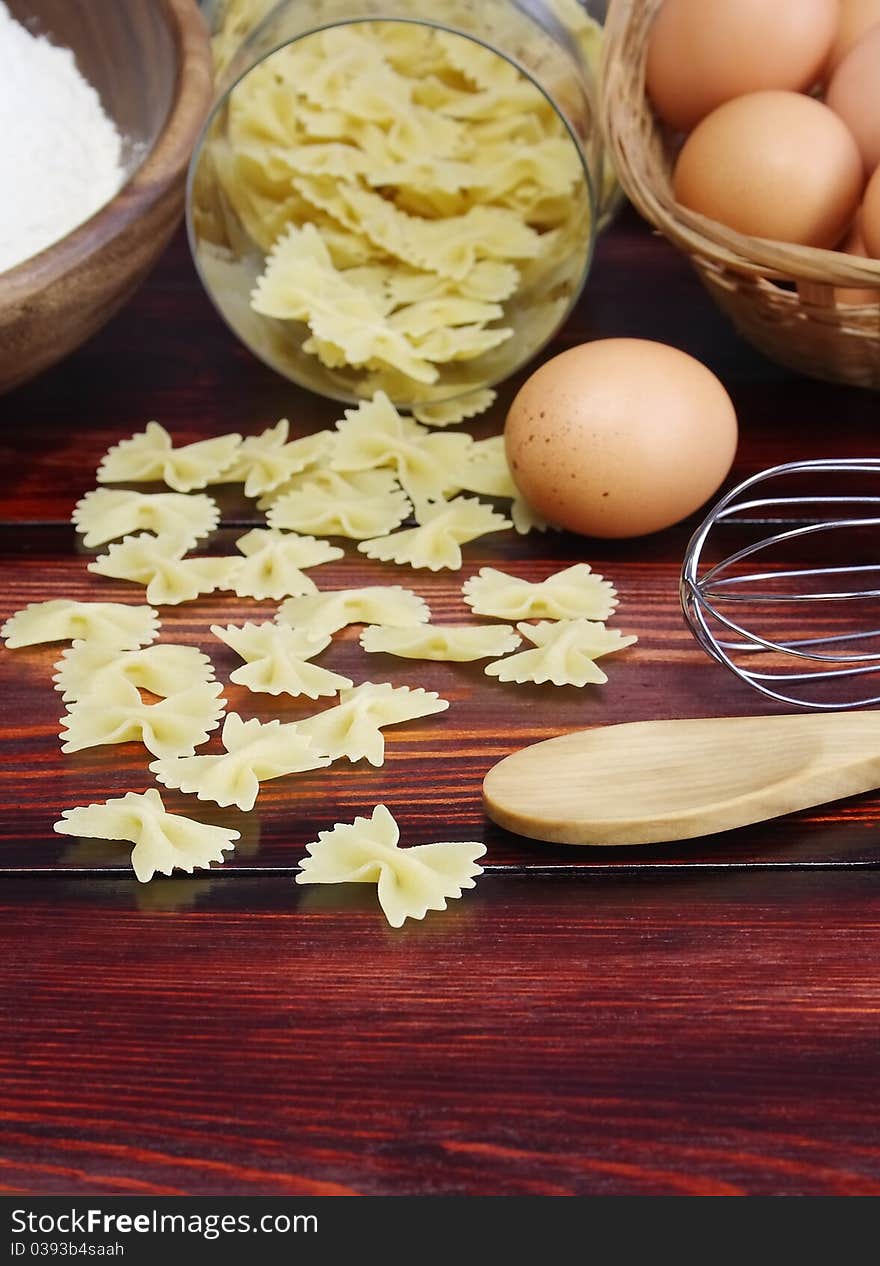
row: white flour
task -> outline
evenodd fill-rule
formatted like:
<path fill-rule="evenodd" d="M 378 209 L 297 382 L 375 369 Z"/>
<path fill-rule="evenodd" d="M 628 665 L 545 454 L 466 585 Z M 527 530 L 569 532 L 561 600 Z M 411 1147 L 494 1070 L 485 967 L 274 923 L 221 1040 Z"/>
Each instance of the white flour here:
<path fill-rule="evenodd" d="M 99 96 L 78 71 L 72 53 L 31 34 L 12 18 L 5 4 L 0 0 L 0 265 L 0 273 L 31 257 L 79 225 L 113 197 L 123 182 L 120 135 L 103 110 Z"/>

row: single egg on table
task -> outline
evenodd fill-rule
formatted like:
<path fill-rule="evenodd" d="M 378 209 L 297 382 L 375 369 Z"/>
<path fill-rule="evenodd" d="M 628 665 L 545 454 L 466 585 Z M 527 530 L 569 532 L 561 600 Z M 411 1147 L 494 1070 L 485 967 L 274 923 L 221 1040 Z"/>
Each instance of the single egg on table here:
<path fill-rule="evenodd" d="M 650 29 L 645 80 L 649 96 L 659 116 L 676 129 L 688 130 L 723 102 L 761 89 L 807 90 L 817 82 L 827 62 L 839 26 L 839 0 L 664 0 Z"/>
<path fill-rule="evenodd" d="M 639 536 L 666 528 L 693 513 L 718 489 L 732 465 L 737 443 L 737 419 L 731 399 L 717 377 L 694 357 L 668 345 L 642 339 L 618 338 L 594 341 L 568 350 L 547 361 L 525 382 L 512 403 L 505 424 L 505 446 L 513 479 L 525 499 L 550 522 L 584 535 L 612 538 Z"/>
<path fill-rule="evenodd" d="M 856 212 L 865 181 L 858 147 L 844 122 L 823 103 L 799 93 L 768 91 L 753 93 L 725 103 L 705 118 L 688 137 L 678 156 L 673 175 L 673 194 L 680 204 L 744 234 L 807 246 L 833 248 L 845 234 Z"/>

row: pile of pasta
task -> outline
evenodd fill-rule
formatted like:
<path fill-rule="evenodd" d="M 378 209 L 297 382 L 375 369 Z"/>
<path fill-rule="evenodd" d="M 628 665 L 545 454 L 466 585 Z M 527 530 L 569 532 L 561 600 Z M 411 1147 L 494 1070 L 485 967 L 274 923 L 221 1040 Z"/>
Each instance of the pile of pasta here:
<path fill-rule="evenodd" d="M 280 48 L 244 76 L 230 93 L 224 118 L 213 128 L 207 157 L 227 204 L 264 262 L 250 298 L 253 311 L 290 331 L 290 342 L 360 396 L 382 388 L 396 400 L 427 406 L 502 378 L 543 344 L 564 316 L 583 275 L 589 247 L 591 210 L 579 150 L 563 120 L 542 91 L 506 58 L 466 36 L 416 22 L 381 20 L 333 25 Z"/>
<path fill-rule="evenodd" d="M 212 48 L 216 76 L 221 79 L 246 39 L 276 4 L 278 0 L 221 0 L 217 5 Z M 587 0 L 546 0 L 548 7 L 579 51 L 583 64 L 594 79 L 598 77 L 603 41 L 603 27 L 588 11 Z M 605 155 L 601 173 L 600 211 L 606 211 L 614 201 L 617 185 L 612 166 Z M 464 29 L 470 16 L 465 5 L 459 4 L 458 11 L 447 3 L 444 12 L 445 19 L 454 25 L 458 21 Z M 424 14 L 419 4 L 414 2 L 409 16 L 416 20 Z M 316 11 L 316 26 L 327 17 Z M 530 50 L 524 49 L 522 58 L 527 59 Z M 399 0 L 396 8 L 402 13 L 402 6 Z"/>
<path fill-rule="evenodd" d="M 412 589 L 386 583 L 344 590 L 319 589 L 308 572 L 343 556 L 343 548 L 305 530 L 356 539 L 367 556 L 425 568 L 461 567 L 461 543 L 512 524 L 489 503 L 459 495 L 470 486 L 493 498 L 514 496 L 499 440 L 475 441 L 469 436 L 432 432 L 399 414 L 384 396 L 348 411 L 334 430 L 293 438 L 285 420 L 255 436 L 226 435 L 178 447 L 157 422 L 108 450 L 96 474 L 100 486 L 79 500 L 72 518 L 86 548 L 101 551 L 87 569 L 144 586 L 144 605 L 54 599 L 29 605 L 0 627 L 8 649 L 68 641 L 55 667 L 54 683 L 67 709 L 61 721 L 62 752 L 73 753 L 103 745 L 137 742 L 149 753 L 148 770 L 160 785 L 223 807 L 252 812 L 264 781 L 325 769 L 336 761 L 385 763 L 385 728 L 446 711 L 449 702 L 424 688 L 353 680 L 314 662 L 341 629 L 360 623 L 362 651 L 419 660 L 486 661 L 484 672 L 504 682 L 584 685 L 608 680 L 595 661 L 637 641 L 605 626 L 618 604 L 614 587 L 582 562 L 536 582 L 485 567 L 463 584 L 463 604 L 494 623 L 433 624 L 427 602 Z M 376 882 L 382 908 L 393 925 L 445 908 L 480 872 L 481 843 L 433 843 L 400 849 L 397 825 L 381 804 L 370 815 L 319 834 L 301 868 L 298 883 Z M 240 832 L 167 811 L 156 786 L 104 802 L 67 809 L 54 827 L 60 834 L 132 842 L 131 862 L 138 880 L 221 864 Z M 210 626 L 210 633 L 243 661 L 229 679 L 253 693 L 335 701 L 329 707 L 294 722 L 244 717 L 228 709 L 210 657 L 197 647 L 160 642 L 159 605 L 175 605 L 224 588 L 240 597 L 281 602 L 274 619 Z M 266 510 L 268 525 L 240 536 L 233 557 L 193 553 L 221 521 L 217 503 L 203 488 L 235 481 Z M 143 492 L 111 485 L 162 482 L 168 491 Z M 222 752 L 198 752 L 219 728 Z M 412 512 L 417 526 L 394 530 Z"/>

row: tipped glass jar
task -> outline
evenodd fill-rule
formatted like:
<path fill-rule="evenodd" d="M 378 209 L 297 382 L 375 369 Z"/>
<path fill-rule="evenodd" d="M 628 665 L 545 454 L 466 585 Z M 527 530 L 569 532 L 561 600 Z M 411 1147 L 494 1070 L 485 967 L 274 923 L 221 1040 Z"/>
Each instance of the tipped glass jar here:
<path fill-rule="evenodd" d="M 567 317 L 586 279 L 596 235 L 596 177 L 601 178 L 602 152 L 583 40 L 558 15 L 584 13 L 574 0 L 222 0 L 210 6 L 217 68 L 217 99 L 191 162 L 186 219 L 192 252 L 202 282 L 225 321 L 254 353 L 289 379 L 324 395 L 351 403 L 382 389 L 401 407 L 449 401 L 494 385 L 533 358 Z"/>

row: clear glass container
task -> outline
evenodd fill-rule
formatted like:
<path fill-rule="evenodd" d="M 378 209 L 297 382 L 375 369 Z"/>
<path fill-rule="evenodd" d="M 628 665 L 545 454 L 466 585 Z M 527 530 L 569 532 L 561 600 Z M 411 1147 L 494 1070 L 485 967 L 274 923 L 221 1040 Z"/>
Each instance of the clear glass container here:
<path fill-rule="evenodd" d="M 603 160 L 592 75 L 581 41 L 556 15 L 578 0 L 211 0 L 205 8 L 214 33 L 217 98 L 191 162 L 187 194 L 187 226 L 192 253 L 203 284 L 223 318 L 252 351 L 284 376 L 325 396 L 353 403 L 382 387 L 400 407 L 451 400 L 504 380 L 533 357 L 566 319 L 584 284 L 592 257 Z M 352 79 L 346 59 L 353 40 L 378 44 L 386 71 Z M 398 110 L 388 111 L 390 92 L 400 93 Z"/>

